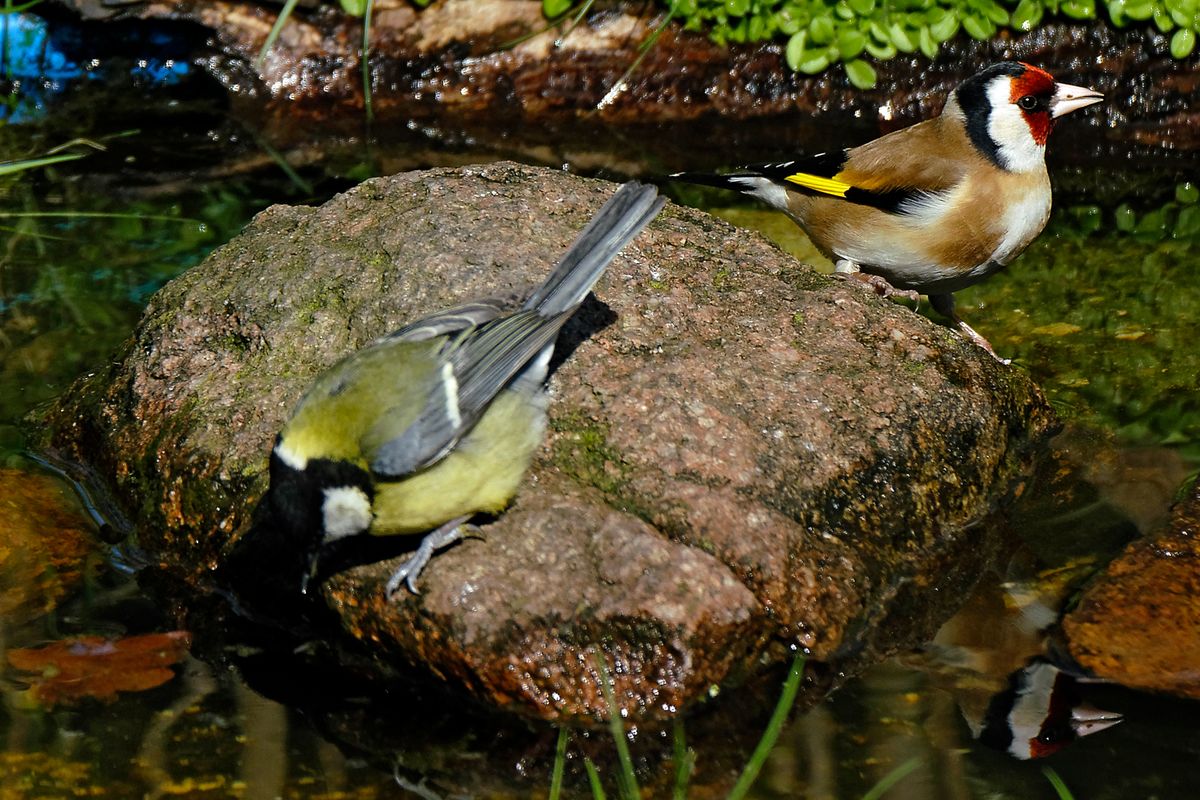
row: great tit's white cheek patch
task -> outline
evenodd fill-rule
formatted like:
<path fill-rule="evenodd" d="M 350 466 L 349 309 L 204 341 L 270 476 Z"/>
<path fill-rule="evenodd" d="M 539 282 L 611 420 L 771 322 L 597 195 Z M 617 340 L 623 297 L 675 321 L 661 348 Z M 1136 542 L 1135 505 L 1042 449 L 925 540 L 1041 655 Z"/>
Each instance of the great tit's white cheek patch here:
<path fill-rule="evenodd" d="M 322 506 L 324 538 L 326 542 L 362 533 L 370 527 L 373 517 L 370 500 L 362 489 L 355 487 L 331 487 L 323 490 L 324 498 Z"/>

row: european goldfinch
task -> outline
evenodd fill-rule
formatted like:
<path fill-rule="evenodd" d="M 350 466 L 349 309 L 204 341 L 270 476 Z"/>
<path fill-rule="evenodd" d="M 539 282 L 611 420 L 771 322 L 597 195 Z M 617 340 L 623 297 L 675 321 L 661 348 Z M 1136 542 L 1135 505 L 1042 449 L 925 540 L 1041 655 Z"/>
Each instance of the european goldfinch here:
<path fill-rule="evenodd" d="M 947 99 L 940 116 L 846 150 L 791 161 L 747 167 L 730 174 L 676 173 L 672 179 L 742 191 L 788 213 L 806 232 L 814 244 L 833 261 L 837 272 L 857 277 L 886 296 L 927 294 L 934 309 L 951 319 L 956 328 L 995 356 L 990 344 L 956 315 L 952 293 L 982 280 L 1011 262 L 1044 229 L 1051 207 L 1051 189 L 1044 161 L 1046 141 L 1058 117 L 1102 101 L 1102 95 L 1092 90 L 1057 82 L 1049 73 L 1025 63 L 1005 62 L 988 67 L 965 81 Z"/>
<path fill-rule="evenodd" d="M 270 482 L 249 537 L 265 527 L 266 540 L 289 542 L 289 552 L 274 556 L 307 568 L 300 585 L 305 592 L 323 554 L 353 538 L 425 533 L 415 553 L 390 577 L 387 596 L 394 597 L 403 582 L 415 594 L 418 576 L 435 551 L 459 539 L 466 521 L 476 513 L 501 511 L 513 497 L 544 435 L 549 399 L 545 384 L 556 337 L 612 260 L 655 216 L 665 202 L 652 186 L 625 183 L 601 209 L 541 286 L 514 312 L 498 301 L 474 302 L 418 320 L 350 355 L 315 379 L 278 436 L 270 457 Z"/>

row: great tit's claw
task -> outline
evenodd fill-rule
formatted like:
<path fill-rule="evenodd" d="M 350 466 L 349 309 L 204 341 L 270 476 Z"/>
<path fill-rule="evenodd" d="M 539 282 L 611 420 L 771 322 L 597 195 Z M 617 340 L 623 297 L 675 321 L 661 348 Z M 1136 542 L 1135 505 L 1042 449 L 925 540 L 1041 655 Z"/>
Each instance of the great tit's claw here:
<path fill-rule="evenodd" d="M 391 576 L 385 586 L 386 596 L 390 602 L 395 599 L 400 590 L 401 584 L 405 585 L 412 594 L 417 595 L 421 594 L 416 585 L 417 579 L 436 551 L 470 535 L 470 531 L 465 529 L 478 529 L 473 526 L 466 525 L 467 517 L 460 517 L 445 524 L 425 535 L 417 549 Z"/>

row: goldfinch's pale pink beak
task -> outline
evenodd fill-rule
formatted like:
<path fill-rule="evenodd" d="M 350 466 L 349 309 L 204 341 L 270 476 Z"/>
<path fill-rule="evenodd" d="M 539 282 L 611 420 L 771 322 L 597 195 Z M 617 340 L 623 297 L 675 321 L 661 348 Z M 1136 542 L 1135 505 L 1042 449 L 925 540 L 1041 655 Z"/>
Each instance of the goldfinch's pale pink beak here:
<path fill-rule="evenodd" d="M 1051 99 L 1050 106 L 1050 113 L 1052 118 L 1056 118 L 1103 101 L 1103 94 L 1090 89 L 1057 82 L 1055 92 Z"/>

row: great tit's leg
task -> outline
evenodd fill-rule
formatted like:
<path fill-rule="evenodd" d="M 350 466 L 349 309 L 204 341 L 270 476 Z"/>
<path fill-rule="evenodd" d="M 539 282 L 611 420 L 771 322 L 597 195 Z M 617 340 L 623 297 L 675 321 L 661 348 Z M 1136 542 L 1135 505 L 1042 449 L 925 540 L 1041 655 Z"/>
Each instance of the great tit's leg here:
<path fill-rule="evenodd" d="M 914 290 L 905 290 L 897 289 L 881 276 L 861 272 L 858 265 L 853 261 L 846 259 L 839 259 L 835 264 L 835 274 L 848 279 L 857 280 L 883 298 L 899 297 L 919 304 L 920 293 Z"/>
<path fill-rule="evenodd" d="M 994 358 L 1002 364 L 1007 365 L 1011 364 L 1011 359 L 1006 359 L 997 355 L 987 339 L 972 328 L 959 317 L 955 310 L 953 294 L 937 294 L 928 296 L 934 310 L 950 319 L 954 327 L 963 335 L 971 341 L 984 349 Z"/>
<path fill-rule="evenodd" d="M 470 516 L 463 516 L 450 521 L 425 535 L 417 549 L 392 575 L 387 582 L 385 589 L 388 598 L 393 600 L 403 582 L 414 595 L 420 593 L 416 586 L 416 582 L 421 572 L 431 559 L 435 552 L 467 536 L 479 537 L 478 530 L 473 526 L 465 525 Z"/>

